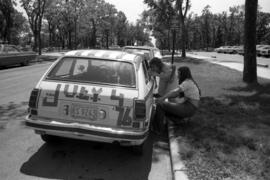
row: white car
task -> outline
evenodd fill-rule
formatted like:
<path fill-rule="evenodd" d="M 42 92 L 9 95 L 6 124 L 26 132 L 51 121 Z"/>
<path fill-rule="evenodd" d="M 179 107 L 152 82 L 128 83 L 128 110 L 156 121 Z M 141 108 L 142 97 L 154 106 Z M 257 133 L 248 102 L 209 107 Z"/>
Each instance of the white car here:
<path fill-rule="evenodd" d="M 230 46 L 222 46 L 220 47 L 215 49 L 214 51 L 218 53 L 225 53 L 226 49 Z"/>
<path fill-rule="evenodd" d="M 141 55 L 133 54 L 121 51 L 99 50 L 79 50 L 68 52 L 54 63 L 43 76 L 32 91 L 29 102 L 29 113 L 26 118 L 26 125 L 34 129 L 37 134 L 40 134 L 42 139 L 46 142 L 52 141 L 57 136 L 87 140 L 112 143 L 116 142 L 124 146 L 133 146 L 137 152 L 142 152 L 144 141 L 148 138 L 150 121 L 154 114 L 153 101 L 153 94 L 154 82 L 152 78 L 148 76 L 148 63 Z"/>
<path fill-rule="evenodd" d="M 257 50 L 257 54 L 258 56 L 262 56 L 269 57 L 270 55 L 270 45 L 266 45 L 262 47 Z"/>

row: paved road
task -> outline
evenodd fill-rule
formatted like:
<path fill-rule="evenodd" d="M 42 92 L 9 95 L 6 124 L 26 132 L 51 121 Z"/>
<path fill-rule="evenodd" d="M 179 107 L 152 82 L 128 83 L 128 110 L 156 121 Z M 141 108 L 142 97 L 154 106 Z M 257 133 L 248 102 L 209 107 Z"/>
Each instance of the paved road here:
<path fill-rule="evenodd" d="M 243 56 L 236 54 L 224 54 L 213 52 L 191 52 L 187 53 L 187 56 L 203 59 L 212 63 L 214 63 L 231 68 L 237 70 L 241 72 L 243 71 Z M 257 76 L 260 77 L 268 79 L 270 79 L 270 58 L 258 57 L 257 58 Z"/>
<path fill-rule="evenodd" d="M 216 61 L 219 62 L 234 62 L 243 63 L 244 57 L 242 55 L 234 54 L 227 54 L 212 52 L 199 52 L 193 51 L 195 52 L 188 52 L 188 54 L 192 54 L 194 55 L 201 56 L 203 58 L 208 57 L 206 58 L 211 58 L 211 59 Z M 270 58 L 261 57 L 257 57 L 257 63 L 260 64 L 268 65 L 270 68 Z"/>
<path fill-rule="evenodd" d="M 143 156 L 138 156 L 133 154 L 130 149 L 109 144 L 70 140 L 64 140 L 60 143 L 53 146 L 45 144 L 33 131 L 25 127 L 22 122 L 26 112 L 28 98 L 31 90 L 52 62 L 43 62 L 24 67 L 18 67 L 0 70 L 0 166 L 0 180 L 29 180 L 46 179 L 95 180 L 168 180 L 172 179 L 171 172 L 171 165 L 167 140 L 162 140 L 152 135 L 147 140 Z"/>

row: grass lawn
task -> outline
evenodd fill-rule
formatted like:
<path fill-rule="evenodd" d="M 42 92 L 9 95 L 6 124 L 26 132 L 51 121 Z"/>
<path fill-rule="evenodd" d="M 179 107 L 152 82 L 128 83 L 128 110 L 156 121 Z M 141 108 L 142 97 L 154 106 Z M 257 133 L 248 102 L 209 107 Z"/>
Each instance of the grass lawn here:
<path fill-rule="evenodd" d="M 184 162 L 187 169 L 187 174 L 191 180 L 200 179 L 204 179 L 249 180 L 264 180 L 269 179 L 270 175 L 270 80 L 262 79 L 258 79 L 260 85 L 246 85 L 242 80 L 242 73 L 225 67 L 199 60 L 189 58 L 183 59 L 179 58 L 175 60 L 177 66 L 186 66 L 190 67 L 194 78 L 200 86 L 202 92 L 201 105 L 197 114 L 191 119 L 190 123 L 183 126 L 179 126 L 177 133 L 183 138 L 179 139 L 180 152 L 180 157 Z"/>

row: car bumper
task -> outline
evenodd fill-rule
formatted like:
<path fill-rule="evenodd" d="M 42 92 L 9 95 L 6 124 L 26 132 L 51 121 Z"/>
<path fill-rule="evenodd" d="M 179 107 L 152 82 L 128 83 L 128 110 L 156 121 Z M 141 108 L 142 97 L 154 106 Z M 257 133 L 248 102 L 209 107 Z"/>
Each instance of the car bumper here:
<path fill-rule="evenodd" d="M 36 134 L 46 134 L 58 136 L 63 137 L 79 139 L 86 140 L 103 142 L 112 143 L 117 142 L 124 146 L 139 145 L 143 143 L 146 139 L 149 133 L 148 129 L 140 131 L 137 130 L 123 129 L 107 127 L 103 127 L 94 125 L 75 123 L 65 123 L 52 120 L 51 121 L 39 119 L 31 119 L 29 115 L 25 118 L 25 125 L 35 130 Z"/>

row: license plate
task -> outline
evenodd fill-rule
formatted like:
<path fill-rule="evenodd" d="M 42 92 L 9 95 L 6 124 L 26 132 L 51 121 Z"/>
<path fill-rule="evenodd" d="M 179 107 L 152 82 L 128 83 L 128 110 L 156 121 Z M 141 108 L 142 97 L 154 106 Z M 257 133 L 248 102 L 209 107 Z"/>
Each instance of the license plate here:
<path fill-rule="evenodd" d="M 72 105 L 71 108 L 71 116 L 74 118 L 85 119 L 94 121 L 98 119 L 98 108 L 94 106 L 88 106 L 76 105 Z"/>

